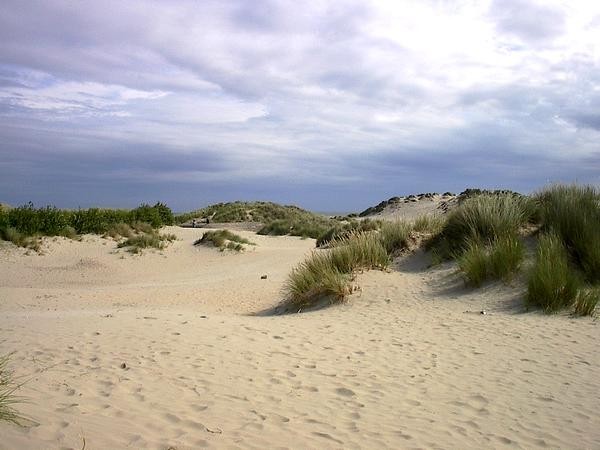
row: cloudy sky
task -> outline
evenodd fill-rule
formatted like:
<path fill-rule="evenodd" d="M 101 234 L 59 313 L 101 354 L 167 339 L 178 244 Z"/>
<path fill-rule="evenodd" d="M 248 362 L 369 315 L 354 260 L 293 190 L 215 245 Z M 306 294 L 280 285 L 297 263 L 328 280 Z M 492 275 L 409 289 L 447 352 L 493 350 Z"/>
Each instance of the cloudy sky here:
<path fill-rule="evenodd" d="M 3 0 L 0 5 L 0 200 L 15 205 L 31 200 L 37 205 L 130 207 L 145 202 L 164 201 L 180 212 L 218 201 L 264 199 L 328 211 L 358 210 L 394 195 L 436 191 L 460 191 L 467 187 L 509 188 L 528 193 L 549 182 L 572 181 L 600 184 L 600 3 L 588 0 L 358 1 L 141 1 Z"/>

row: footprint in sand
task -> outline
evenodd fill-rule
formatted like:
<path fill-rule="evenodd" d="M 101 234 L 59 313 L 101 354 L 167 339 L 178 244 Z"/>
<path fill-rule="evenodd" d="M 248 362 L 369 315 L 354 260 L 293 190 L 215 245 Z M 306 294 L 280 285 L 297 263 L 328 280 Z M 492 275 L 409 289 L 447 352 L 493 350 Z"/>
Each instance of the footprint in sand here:
<path fill-rule="evenodd" d="M 355 392 L 349 389 L 345 388 L 341 387 L 343 388 L 338 388 L 336 389 L 336 393 L 342 396 L 347 397 L 351 397 L 356 395 Z"/>

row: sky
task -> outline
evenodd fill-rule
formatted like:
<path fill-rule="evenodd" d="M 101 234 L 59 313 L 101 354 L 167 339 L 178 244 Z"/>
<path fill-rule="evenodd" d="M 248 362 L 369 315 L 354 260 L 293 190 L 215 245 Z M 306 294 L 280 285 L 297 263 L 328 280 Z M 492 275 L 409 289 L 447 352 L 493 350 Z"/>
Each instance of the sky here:
<path fill-rule="evenodd" d="M 553 1 L 507 0 L 329 1 L 258 0 L 204 1 L 141 1 L 3 0 L 0 5 L 0 201 L 15 205 L 31 201 L 38 206 L 79 207 L 134 207 L 143 202 L 164 201 L 176 211 L 190 210 L 223 200 L 270 200 L 320 211 L 345 212 L 361 210 L 391 196 L 427 192 L 459 192 L 468 187 L 513 189 L 527 194 L 555 181 L 600 184 L 600 2 L 585 0 Z"/>

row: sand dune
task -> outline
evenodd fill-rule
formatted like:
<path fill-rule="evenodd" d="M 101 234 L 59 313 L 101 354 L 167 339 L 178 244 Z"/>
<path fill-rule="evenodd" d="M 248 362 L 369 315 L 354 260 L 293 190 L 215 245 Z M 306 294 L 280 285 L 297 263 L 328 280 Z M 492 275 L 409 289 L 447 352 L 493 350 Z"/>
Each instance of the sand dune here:
<path fill-rule="evenodd" d="M 537 448 L 600 449 L 598 422 L 600 363 L 597 348 L 600 330 L 595 320 L 521 312 L 522 287 L 493 284 L 479 290 L 465 290 L 450 264 L 427 269 L 428 257 L 420 252 L 399 261 L 391 273 L 367 272 L 356 279 L 361 288 L 346 304 L 304 314 L 258 317 L 251 314 L 277 304 L 287 272 L 313 248 L 315 241 L 288 237 L 267 237 L 241 232 L 259 245 L 240 255 L 192 245 L 202 230 L 172 228 L 181 239 L 163 251 L 134 256 L 116 250 L 113 241 L 87 236 L 83 242 L 49 241 L 45 256 L 24 256 L 20 250 L 4 248 L 0 251 L 1 352 L 16 351 L 11 364 L 28 381 L 19 393 L 29 399 L 19 409 L 33 421 L 28 428 L 0 423 L 0 449 L 74 448 L 106 449 L 111 448 L 195 449 L 200 448 Z"/>

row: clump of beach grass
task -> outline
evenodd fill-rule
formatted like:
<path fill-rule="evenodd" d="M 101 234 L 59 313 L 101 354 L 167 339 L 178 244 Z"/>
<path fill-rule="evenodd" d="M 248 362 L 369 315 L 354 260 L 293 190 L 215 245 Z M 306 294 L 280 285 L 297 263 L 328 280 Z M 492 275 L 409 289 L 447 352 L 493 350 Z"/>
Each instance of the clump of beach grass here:
<path fill-rule="evenodd" d="M 288 303 L 296 308 L 301 308 L 314 305 L 321 299 L 327 298 L 332 302 L 341 302 L 352 292 L 351 282 L 355 273 L 360 270 L 378 269 L 383 270 L 387 268 L 390 262 L 390 256 L 382 242 L 381 236 L 375 232 L 356 232 L 334 240 L 330 249 L 315 250 L 310 257 L 293 269 L 289 276 L 284 289 Z"/>
<path fill-rule="evenodd" d="M 0 421 L 6 421 L 19 425 L 22 418 L 18 412 L 14 408 L 15 404 L 19 403 L 20 399 L 14 394 L 19 387 L 19 385 L 15 381 L 13 373 L 8 367 L 11 355 L 12 354 L 8 354 L 0 356 Z"/>
<path fill-rule="evenodd" d="M 491 242 L 502 237 L 517 235 L 520 229 L 529 221 L 531 213 L 530 200 L 524 197 L 506 194 L 498 195 L 484 194 L 474 197 L 468 198 L 449 214 L 440 236 L 444 240 L 448 251 L 455 254 L 463 251 L 471 240 L 477 240 L 481 242 Z"/>
<path fill-rule="evenodd" d="M 410 224 L 404 221 L 387 221 L 382 223 L 379 233 L 379 238 L 388 255 L 393 255 L 408 248 L 411 235 L 412 228 Z"/>
<path fill-rule="evenodd" d="M 336 223 L 328 229 L 317 238 L 316 245 L 318 247 L 328 247 L 334 240 L 347 237 L 353 233 L 378 230 L 382 224 L 381 220 L 366 219 L 362 220 L 350 219 L 349 221 Z"/>
<path fill-rule="evenodd" d="M 438 235 L 443 230 L 446 220 L 444 216 L 438 215 L 426 214 L 416 218 L 412 225 L 412 230 L 419 233 L 425 233 L 433 235 Z"/>
<path fill-rule="evenodd" d="M 459 268 L 464 275 L 466 284 L 475 287 L 479 287 L 488 277 L 489 264 L 488 261 L 488 254 L 484 246 L 479 241 L 475 240 L 469 242 L 458 259 L 458 264 Z"/>
<path fill-rule="evenodd" d="M 505 281 L 510 281 L 514 275 L 520 268 L 524 258 L 524 247 L 522 242 L 518 237 L 507 235 L 494 240 L 486 246 L 478 240 L 474 240 L 468 241 L 467 245 L 458 258 L 458 265 L 465 278 L 466 284 L 475 287 L 481 286 L 486 280 L 493 279 L 501 279 Z"/>
<path fill-rule="evenodd" d="M 0 231 L 0 236 L 3 240 L 11 242 L 15 245 L 26 249 L 33 250 L 37 252 L 41 250 L 41 241 L 40 237 L 36 235 L 32 236 L 28 236 L 20 232 L 11 226 Z"/>
<path fill-rule="evenodd" d="M 581 316 L 593 316 L 595 313 L 595 309 L 597 305 L 600 300 L 600 288 L 588 288 L 586 289 L 581 289 L 579 292 L 574 304 L 574 314 Z"/>
<path fill-rule="evenodd" d="M 150 233 L 143 233 L 134 235 L 119 243 L 117 248 L 126 248 L 128 252 L 135 254 L 139 254 L 145 249 L 152 248 L 161 250 L 165 248 L 166 244 L 177 239 L 176 235 L 172 234 L 162 234 L 155 232 Z"/>
<path fill-rule="evenodd" d="M 583 273 L 588 281 L 594 283 L 600 282 L 600 191 L 592 186 L 566 185 L 554 185 L 542 191 L 536 198 L 540 206 L 542 227 L 546 231 L 553 231 L 562 239 L 574 262 Z"/>
<path fill-rule="evenodd" d="M 526 301 L 528 306 L 541 307 L 545 312 L 552 313 L 573 306 L 578 296 L 582 283 L 580 276 L 570 265 L 568 252 L 561 238 L 555 233 L 548 233 L 540 236 L 534 265 L 529 277 Z"/>
<path fill-rule="evenodd" d="M 205 232 L 202 237 L 194 242 L 194 245 L 198 245 L 202 244 L 206 245 L 210 244 L 220 249 L 220 251 L 229 250 L 240 251 L 245 250 L 245 245 L 255 245 L 254 243 L 228 230 L 218 230 Z"/>

